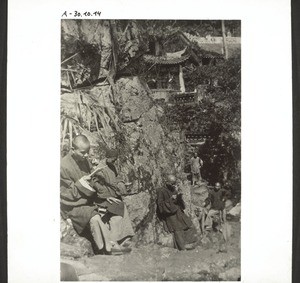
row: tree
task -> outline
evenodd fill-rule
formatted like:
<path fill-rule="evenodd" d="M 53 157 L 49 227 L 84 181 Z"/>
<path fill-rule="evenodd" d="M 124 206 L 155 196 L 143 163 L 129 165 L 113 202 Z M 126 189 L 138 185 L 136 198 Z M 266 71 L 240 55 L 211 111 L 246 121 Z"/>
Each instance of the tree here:
<path fill-rule="evenodd" d="M 206 142 L 203 146 L 199 148 L 199 152 L 205 163 L 203 170 L 203 177 L 211 183 L 222 180 L 225 181 L 229 179 L 233 181 L 238 187 L 240 180 L 240 159 L 241 143 L 240 133 L 241 129 L 240 78 L 240 73 L 241 67 L 240 62 L 240 58 L 231 58 L 216 65 L 200 66 L 191 73 L 191 80 L 188 82 L 193 85 L 202 84 L 204 80 L 218 80 L 218 86 L 209 85 L 207 89 L 207 95 L 199 104 L 191 105 L 182 105 L 170 106 L 166 108 L 167 123 L 175 125 L 177 128 L 187 132 L 202 133 L 208 137 Z"/>

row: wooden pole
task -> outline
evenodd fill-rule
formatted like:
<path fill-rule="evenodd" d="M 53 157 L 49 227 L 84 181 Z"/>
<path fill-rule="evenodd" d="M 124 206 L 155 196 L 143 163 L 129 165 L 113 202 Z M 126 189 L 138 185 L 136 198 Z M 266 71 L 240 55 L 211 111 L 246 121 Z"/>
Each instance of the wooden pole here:
<path fill-rule="evenodd" d="M 183 93 L 185 92 L 185 86 L 184 82 L 183 73 L 182 65 L 180 63 L 179 68 L 179 78 L 180 88 L 180 92 Z"/>
<path fill-rule="evenodd" d="M 224 20 L 221 21 L 222 25 L 222 30 L 223 44 L 224 56 L 227 61 L 228 58 L 228 52 L 226 40 L 225 29 L 225 25 Z"/>

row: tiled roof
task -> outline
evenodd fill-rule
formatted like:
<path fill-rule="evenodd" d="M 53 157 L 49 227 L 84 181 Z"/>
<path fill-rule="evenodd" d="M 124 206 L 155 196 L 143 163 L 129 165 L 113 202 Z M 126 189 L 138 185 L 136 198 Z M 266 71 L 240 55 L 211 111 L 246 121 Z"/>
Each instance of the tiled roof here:
<path fill-rule="evenodd" d="M 164 55 L 164 56 L 144 55 L 143 58 L 144 60 L 149 63 L 155 64 L 166 65 L 179 64 L 187 60 L 190 56 L 190 54 L 187 54 L 187 55 L 175 57 L 176 56 L 168 56 Z"/>

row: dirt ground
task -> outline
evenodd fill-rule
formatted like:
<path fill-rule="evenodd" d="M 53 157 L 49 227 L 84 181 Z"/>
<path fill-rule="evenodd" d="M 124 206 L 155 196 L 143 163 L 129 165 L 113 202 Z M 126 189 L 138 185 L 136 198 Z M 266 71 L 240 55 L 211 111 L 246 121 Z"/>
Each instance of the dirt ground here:
<path fill-rule="evenodd" d="M 62 259 L 62 262 L 70 263 L 75 267 L 80 281 L 240 281 L 240 221 L 231 219 L 227 222 L 230 224 L 232 234 L 226 245 L 220 232 L 209 232 L 207 237 L 201 239 L 201 243 L 193 250 L 185 251 L 180 251 L 170 248 L 157 245 L 153 245 L 134 247 L 131 253 L 117 256 L 96 255 L 92 257 L 75 260 L 67 259 Z"/>

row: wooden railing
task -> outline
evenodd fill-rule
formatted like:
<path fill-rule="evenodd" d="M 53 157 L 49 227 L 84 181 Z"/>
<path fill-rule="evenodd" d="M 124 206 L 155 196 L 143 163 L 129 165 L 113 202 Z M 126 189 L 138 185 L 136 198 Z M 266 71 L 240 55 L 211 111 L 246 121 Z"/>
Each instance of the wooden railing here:
<path fill-rule="evenodd" d="M 191 145 L 200 145 L 204 144 L 209 136 L 207 134 L 203 134 L 189 133 L 190 134 L 186 134 L 185 137 L 186 142 Z"/>

